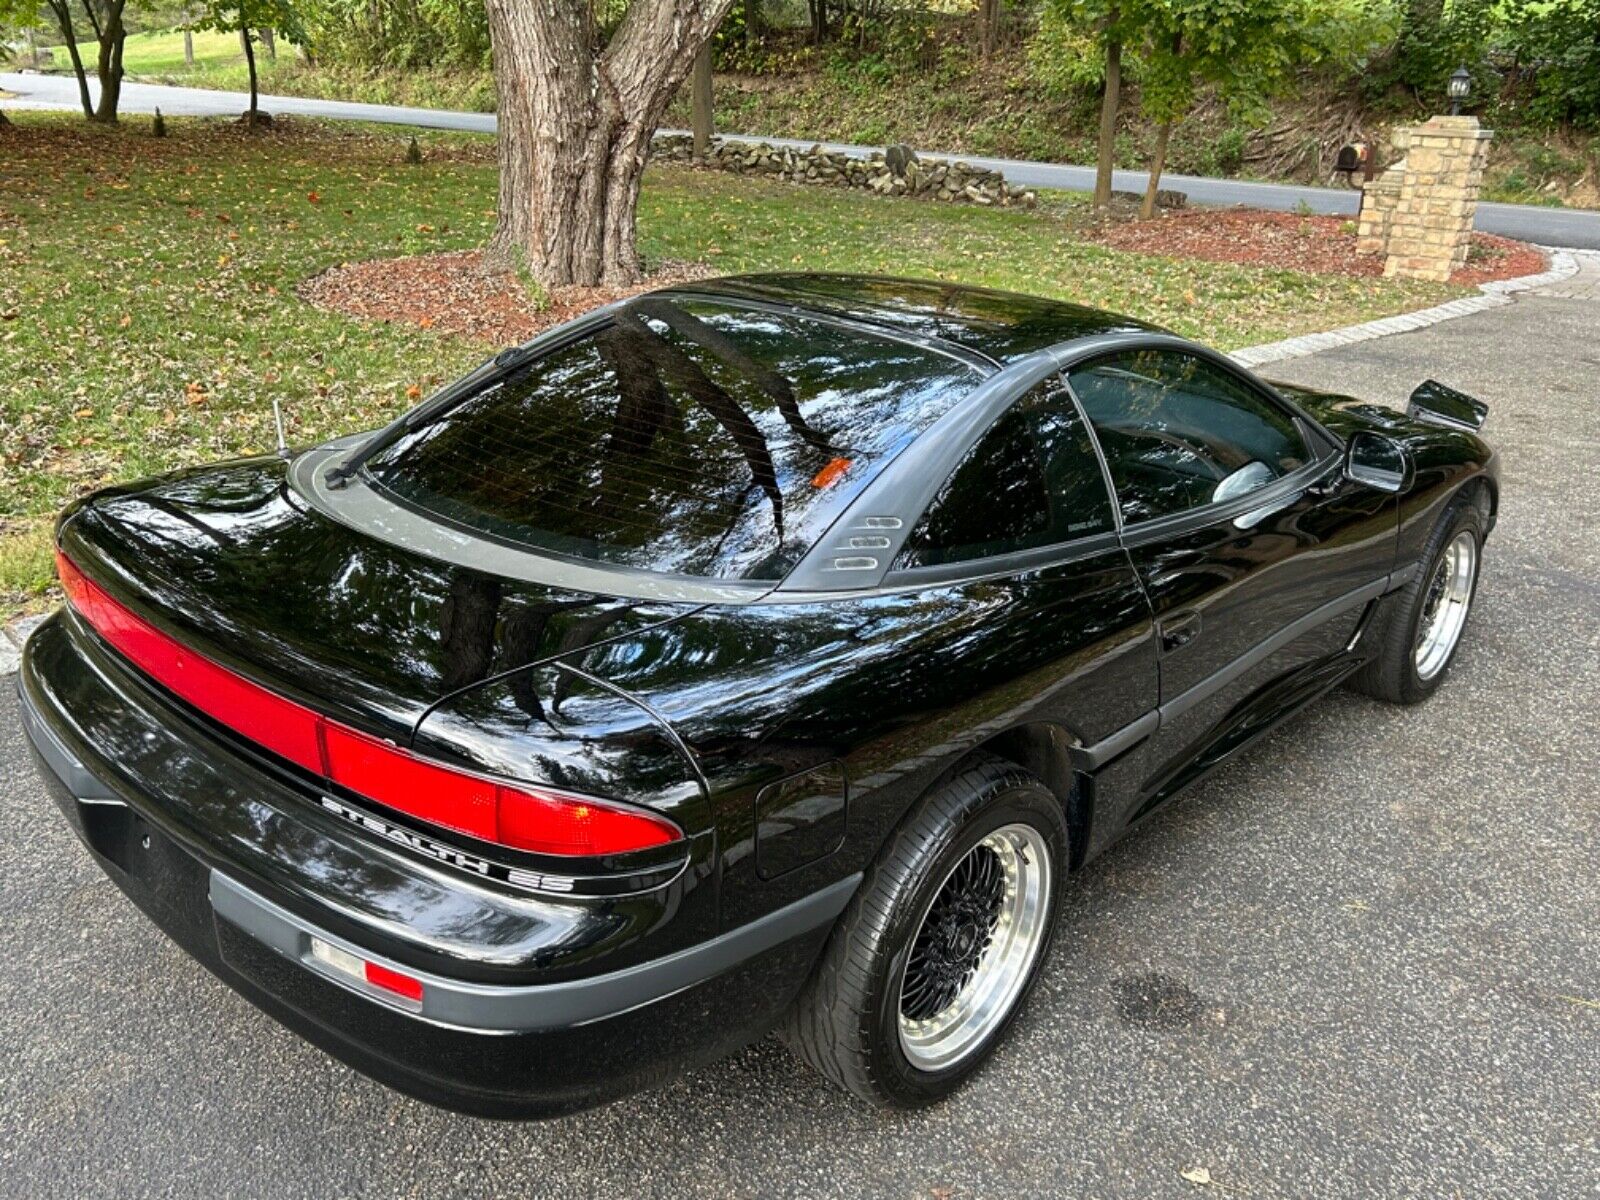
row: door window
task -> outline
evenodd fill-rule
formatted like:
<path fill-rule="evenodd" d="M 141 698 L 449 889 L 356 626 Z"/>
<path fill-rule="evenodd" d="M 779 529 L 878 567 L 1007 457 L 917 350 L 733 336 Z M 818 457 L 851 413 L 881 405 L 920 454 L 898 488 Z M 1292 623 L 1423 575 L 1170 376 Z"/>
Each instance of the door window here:
<path fill-rule="evenodd" d="M 1070 371 L 1069 380 L 1099 439 L 1127 525 L 1241 497 L 1267 485 L 1311 461 L 1306 439 L 1296 418 L 1224 369 L 1193 354 L 1167 350 L 1139 350 L 1098 359 Z"/>
<path fill-rule="evenodd" d="M 955 469 L 911 534 L 895 565 L 904 568 L 970 561 L 1064 542 L 1113 529 L 1113 518 L 1101 470 L 1081 418 L 1061 382 L 1053 376 L 1030 391 L 1005 412 Z"/>

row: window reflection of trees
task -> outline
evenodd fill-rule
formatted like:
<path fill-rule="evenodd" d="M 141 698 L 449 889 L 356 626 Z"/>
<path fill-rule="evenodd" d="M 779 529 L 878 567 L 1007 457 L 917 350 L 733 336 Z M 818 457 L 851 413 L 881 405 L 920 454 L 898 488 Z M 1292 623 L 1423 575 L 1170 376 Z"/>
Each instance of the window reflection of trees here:
<path fill-rule="evenodd" d="M 971 369 L 911 345 L 868 339 L 823 323 L 727 305 L 657 296 L 629 304 L 603 332 L 538 359 L 379 453 L 370 465 L 379 480 L 405 498 L 469 526 L 562 553 L 677 573 L 777 578 L 797 559 L 849 489 L 812 486 L 817 473 L 836 458 L 863 464 L 927 423 L 976 381 Z"/>

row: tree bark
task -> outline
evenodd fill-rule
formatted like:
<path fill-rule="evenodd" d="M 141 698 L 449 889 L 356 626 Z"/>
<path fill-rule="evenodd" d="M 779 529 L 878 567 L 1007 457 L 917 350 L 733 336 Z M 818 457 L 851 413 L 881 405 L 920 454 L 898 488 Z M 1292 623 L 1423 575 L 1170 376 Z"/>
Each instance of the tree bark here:
<path fill-rule="evenodd" d="M 275 36 L 274 31 L 269 27 L 263 27 L 257 31 L 266 52 L 266 57 L 272 61 L 276 61 Z"/>
<path fill-rule="evenodd" d="M 186 67 L 193 68 L 194 64 L 194 55 L 192 31 L 188 29 L 184 29 L 184 54 Z"/>
<path fill-rule="evenodd" d="M 98 50 L 97 59 L 97 73 L 100 86 L 100 94 L 92 119 L 101 123 L 117 123 L 120 89 L 124 74 L 123 63 L 123 51 L 126 35 L 123 19 L 125 0 L 109 0 L 103 25 L 96 20 L 91 0 L 84 0 L 85 8 L 96 28 Z"/>
<path fill-rule="evenodd" d="M 1096 210 L 1106 210 L 1110 206 L 1113 176 L 1115 137 L 1120 97 L 1122 44 L 1114 37 L 1106 44 L 1106 67 L 1098 141 L 1097 169 L 1093 205 Z M 1113 9 L 1113 21 L 1117 15 Z"/>
<path fill-rule="evenodd" d="M 1151 219 L 1155 213 L 1157 195 L 1162 174 L 1173 124 L 1171 121 L 1164 121 L 1157 128 L 1155 145 L 1149 169 L 1147 185 L 1140 212 L 1141 219 Z"/>
<path fill-rule="evenodd" d="M 693 155 L 696 160 L 705 158 L 714 131 L 713 114 L 713 92 L 712 47 L 709 39 L 695 57 L 691 86 Z"/>
<path fill-rule="evenodd" d="M 86 70 L 78 46 L 68 0 L 47 0 L 48 6 L 56 18 L 58 27 L 63 37 L 78 85 L 81 106 L 86 119 L 93 119 L 94 111 L 87 83 Z"/>
<path fill-rule="evenodd" d="M 634 0 L 604 51 L 597 54 L 588 35 L 583 5 L 506 0 L 487 0 L 499 120 L 499 197 L 497 227 L 489 246 L 488 262 L 499 269 L 526 269 L 543 287 L 632 283 L 640 277 L 635 224 L 639 188 L 652 137 L 673 94 L 682 85 L 701 46 L 708 41 L 733 0 Z"/>
<path fill-rule="evenodd" d="M 979 11 L 981 55 L 988 60 L 997 48 L 1002 14 L 1002 0 L 980 0 Z"/>
<path fill-rule="evenodd" d="M 258 109 L 258 84 L 256 60 L 250 35 L 248 29 L 240 29 L 248 69 L 250 100 L 247 124 L 249 128 L 254 129 L 257 123 Z"/>
<path fill-rule="evenodd" d="M 808 10 L 811 21 L 811 39 L 814 44 L 820 45 L 825 41 L 828 35 L 828 28 L 826 0 L 808 0 Z"/>

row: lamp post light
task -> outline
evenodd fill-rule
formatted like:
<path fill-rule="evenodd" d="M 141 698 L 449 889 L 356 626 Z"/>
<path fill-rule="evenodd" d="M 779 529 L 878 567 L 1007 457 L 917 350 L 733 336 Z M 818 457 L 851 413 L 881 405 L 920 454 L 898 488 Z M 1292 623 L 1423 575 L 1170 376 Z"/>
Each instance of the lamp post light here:
<path fill-rule="evenodd" d="M 1451 103 L 1450 115 L 1459 115 L 1461 105 L 1470 95 L 1472 83 L 1471 76 L 1465 66 L 1461 66 L 1450 76 L 1447 87 L 1447 94 Z"/>

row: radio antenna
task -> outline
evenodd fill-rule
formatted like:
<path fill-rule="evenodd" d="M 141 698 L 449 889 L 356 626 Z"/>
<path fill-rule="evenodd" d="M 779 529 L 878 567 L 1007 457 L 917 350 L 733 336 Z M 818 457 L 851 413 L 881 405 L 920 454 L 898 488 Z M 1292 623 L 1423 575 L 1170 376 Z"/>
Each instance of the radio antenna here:
<path fill-rule="evenodd" d="M 286 439 L 282 415 L 278 399 L 274 397 L 272 401 L 273 412 L 276 430 L 277 446 L 277 455 L 281 458 L 286 460 L 291 456 Z"/>

